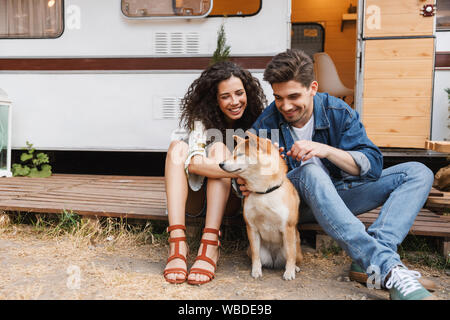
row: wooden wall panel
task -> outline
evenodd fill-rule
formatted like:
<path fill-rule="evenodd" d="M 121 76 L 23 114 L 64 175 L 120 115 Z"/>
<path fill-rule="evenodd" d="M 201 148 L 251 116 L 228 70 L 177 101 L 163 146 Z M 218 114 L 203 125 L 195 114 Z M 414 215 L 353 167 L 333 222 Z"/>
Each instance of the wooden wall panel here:
<path fill-rule="evenodd" d="M 346 13 L 351 2 L 354 6 L 358 1 L 352 0 L 292 0 L 292 22 L 317 22 L 322 24 L 325 29 L 325 42 L 324 49 L 334 61 L 340 77 L 345 86 L 350 88 L 354 88 L 355 82 L 356 38 L 356 22 L 347 22 L 342 33 L 341 31 L 341 24 L 342 14 Z"/>
<path fill-rule="evenodd" d="M 425 142 L 429 137 L 430 132 L 432 87 L 433 55 L 433 39 L 392 39 L 388 40 L 367 40 L 365 47 L 364 81 L 362 119 L 369 136 L 378 146 L 385 147 L 420 148 L 424 148 Z"/>
<path fill-rule="evenodd" d="M 409 97 L 395 97 L 391 98 L 385 97 L 383 98 L 377 97 L 373 98 L 364 98 L 364 116 L 383 116 L 387 115 L 394 116 L 413 116 L 426 117 L 430 115 L 430 97 L 421 98 Z"/>
<path fill-rule="evenodd" d="M 410 39 L 382 40 L 372 40 L 366 41 L 365 54 L 365 60 L 377 60 L 381 61 L 392 60 L 415 60 L 427 58 L 428 59 L 432 59 L 433 55 L 433 51 L 430 51 L 430 46 L 433 46 L 434 40 L 433 38 L 426 38 L 422 39 L 413 39 L 414 41 Z"/>
<path fill-rule="evenodd" d="M 419 13 L 424 4 L 433 4 L 436 0 L 366 0 L 365 20 L 364 35 L 366 37 L 399 36 L 405 36 L 428 35 L 432 34 L 434 21 L 434 17 L 424 17 Z M 377 9 L 370 10 L 371 5 L 379 10 L 377 14 Z M 368 27 L 372 23 L 372 28 Z M 378 24 L 373 22 L 377 20 Z M 379 13 L 378 17 L 375 16 Z"/>
<path fill-rule="evenodd" d="M 391 148 L 399 147 L 404 148 L 411 148 L 424 149 L 425 141 L 430 138 L 427 136 L 401 136 L 385 134 L 370 134 L 369 137 L 377 146 L 381 146 Z"/>
<path fill-rule="evenodd" d="M 406 78 L 411 79 L 415 78 L 418 79 L 429 78 L 432 72 L 433 68 L 433 62 L 432 58 L 427 60 L 410 60 L 408 64 L 399 64 L 396 60 L 378 61 L 374 61 L 365 66 L 365 71 L 367 75 L 366 79 L 380 79 L 387 78 L 398 79 L 402 79 Z"/>
<path fill-rule="evenodd" d="M 423 117 L 407 116 L 384 116 L 374 116 L 366 117 L 364 125 L 368 134 L 378 134 L 382 133 L 386 134 L 404 136 L 427 136 L 427 132 L 429 129 L 429 124 L 430 116 Z M 424 146 L 424 143 L 421 145 Z"/>
<path fill-rule="evenodd" d="M 386 97 L 391 98 L 406 97 L 404 98 L 413 97 L 432 97 L 432 85 L 431 81 L 426 81 L 426 79 L 369 79 L 364 81 L 364 87 L 363 98 L 373 98 Z M 363 108 L 364 111 L 367 108 Z"/>

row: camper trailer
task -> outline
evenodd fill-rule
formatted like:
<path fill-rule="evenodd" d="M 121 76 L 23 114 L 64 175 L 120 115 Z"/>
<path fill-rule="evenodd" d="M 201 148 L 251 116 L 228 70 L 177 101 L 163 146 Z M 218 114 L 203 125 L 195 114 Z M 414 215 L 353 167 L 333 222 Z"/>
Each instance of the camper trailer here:
<path fill-rule="evenodd" d="M 43 150 L 118 151 L 166 151 L 170 141 L 170 133 L 177 128 L 179 103 L 191 83 L 209 63 L 216 46 L 218 30 L 223 23 L 233 60 L 247 68 L 262 81 L 262 72 L 270 57 L 289 46 L 290 2 L 276 0 L 258 1 L 200 0 L 98 0 L 94 1 L 78 0 L 0 0 L 0 86 L 13 102 L 12 129 L 12 149 L 19 149 L 26 146 L 26 140 Z M 271 96 L 270 85 L 264 84 L 266 95 Z"/>
<path fill-rule="evenodd" d="M 314 59 L 320 90 L 342 97 L 359 112 L 371 139 L 381 148 L 401 148 L 425 150 L 426 140 L 449 140 L 448 97 L 444 89 L 450 86 L 450 0 L 434 0 L 253 0 L 241 1 L 219 0 L 0 0 L 0 85 L 12 102 L 12 149 L 25 147 L 27 140 L 44 150 L 115 151 L 136 151 L 165 152 L 169 144 L 170 134 L 178 126 L 179 104 L 189 85 L 207 65 L 216 46 L 217 32 L 223 23 L 233 60 L 248 68 L 261 81 L 269 101 L 273 98 L 270 86 L 262 80 L 263 69 L 272 56 L 291 47 L 305 49 Z"/>

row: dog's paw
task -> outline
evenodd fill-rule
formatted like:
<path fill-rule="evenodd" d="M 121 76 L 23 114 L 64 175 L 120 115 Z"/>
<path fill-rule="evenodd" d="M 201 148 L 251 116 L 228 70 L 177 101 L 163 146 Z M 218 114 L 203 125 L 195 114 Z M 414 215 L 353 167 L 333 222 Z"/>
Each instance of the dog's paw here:
<path fill-rule="evenodd" d="M 262 264 L 260 260 L 256 259 L 252 262 L 252 271 L 251 273 L 252 277 L 256 279 L 262 277 Z"/>
<path fill-rule="evenodd" d="M 285 271 L 283 275 L 283 279 L 286 280 L 294 280 L 295 278 L 295 276 L 296 268 L 292 269 L 290 269 Z"/>
<path fill-rule="evenodd" d="M 261 277 L 262 277 L 262 267 L 260 266 L 256 266 L 252 268 L 252 270 L 251 274 L 253 278 L 257 279 Z"/>
<path fill-rule="evenodd" d="M 297 265 L 295 268 L 295 272 L 300 272 L 300 269 Z"/>
<path fill-rule="evenodd" d="M 261 277 L 262 277 L 262 272 L 261 268 L 258 270 L 252 270 L 252 273 L 251 274 L 253 278 L 257 279 Z"/>

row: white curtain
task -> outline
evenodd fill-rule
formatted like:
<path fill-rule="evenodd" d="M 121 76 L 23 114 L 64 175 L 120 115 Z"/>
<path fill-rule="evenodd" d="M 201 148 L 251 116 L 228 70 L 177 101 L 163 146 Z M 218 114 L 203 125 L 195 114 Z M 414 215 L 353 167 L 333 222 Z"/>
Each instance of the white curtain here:
<path fill-rule="evenodd" d="M 178 15 L 187 15 L 187 14 L 196 16 L 203 15 L 208 11 L 211 5 L 211 0 L 122 0 L 122 7 L 126 15 L 133 17 L 169 16 Z"/>
<path fill-rule="evenodd" d="M 62 15 L 61 0 L 0 0 L 0 37 L 7 38 L 16 38 L 25 37 L 38 38 L 57 37 L 61 33 L 62 27 Z"/>

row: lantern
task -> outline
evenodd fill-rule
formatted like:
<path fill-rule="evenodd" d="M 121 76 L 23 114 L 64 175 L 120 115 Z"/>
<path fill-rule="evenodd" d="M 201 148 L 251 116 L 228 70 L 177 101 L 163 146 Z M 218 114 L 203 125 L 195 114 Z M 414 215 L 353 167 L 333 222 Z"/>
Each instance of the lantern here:
<path fill-rule="evenodd" d="M 12 103 L 5 91 L 0 88 L 0 177 L 12 177 L 11 168 L 11 109 Z"/>

